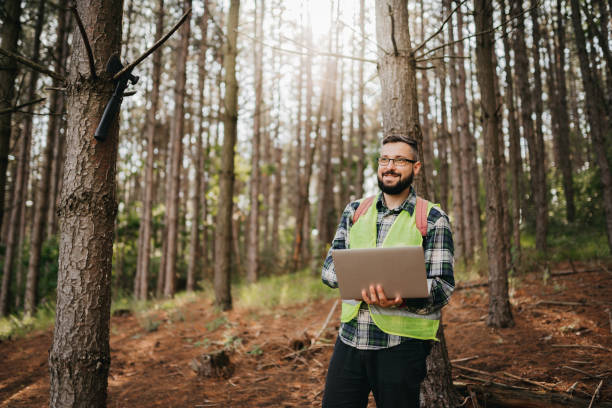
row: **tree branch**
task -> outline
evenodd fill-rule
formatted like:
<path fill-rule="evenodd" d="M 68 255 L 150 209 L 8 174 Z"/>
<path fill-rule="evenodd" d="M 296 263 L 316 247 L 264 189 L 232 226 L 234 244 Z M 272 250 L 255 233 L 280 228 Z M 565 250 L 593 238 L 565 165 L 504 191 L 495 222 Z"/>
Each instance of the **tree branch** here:
<path fill-rule="evenodd" d="M 184 23 L 191 12 L 191 8 L 184 13 L 184 14 L 171 30 L 165 35 L 161 38 L 151 47 L 133 62 L 128 65 L 116 74 L 114 75 L 113 80 L 117 80 L 125 73 L 130 71 L 158 48 L 169 39 L 172 34 Z"/>
<path fill-rule="evenodd" d="M 97 78 L 95 67 L 94 56 L 84 26 L 77 9 L 76 4 L 74 4 L 69 8 L 73 14 L 75 18 L 81 35 L 86 49 L 89 63 L 90 72 L 93 79 Z"/>
<path fill-rule="evenodd" d="M 417 63 L 421 62 L 425 62 L 435 60 L 443 60 L 447 58 L 454 59 L 471 59 L 471 57 L 469 56 L 460 56 L 448 55 L 445 55 L 441 56 L 426 58 L 416 60 Z"/>
<path fill-rule="evenodd" d="M 327 56 L 337 58 L 342 58 L 354 60 L 363 62 L 367 62 L 376 64 L 377 61 L 358 57 L 339 54 L 326 52 L 321 52 L 298 43 L 293 40 L 289 39 L 291 41 L 317 55 L 322 56 Z M 298 55 L 308 56 L 310 54 L 299 51 L 286 49 L 271 45 L 264 42 L 243 32 L 236 30 L 237 34 L 243 35 L 252 40 L 259 42 L 263 45 L 272 49 L 283 52 Z M 289 38 L 285 37 L 283 37 L 287 39 Z"/>
<path fill-rule="evenodd" d="M 394 35 L 395 35 L 395 27 L 392 7 L 388 3 L 388 10 L 391 21 L 391 39 L 393 46 L 394 52 L 394 56 L 398 56 L 399 55 L 396 42 Z"/>
<path fill-rule="evenodd" d="M 527 13 L 533 9 L 538 7 L 537 3 L 536 5 L 516 15 L 509 18 L 505 21 L 494 27 L 488 30 L 487 30 L 469 35 L 457 40 L 440 45 L 431 49 L 416 57 L 417 60 L 425 58 L 424 56 L 443 48 L 463 41 L 471 38 L 487 34 L 495 31 L 501 27 L 507 24 L 511 21 Z"/>
<path fill-rule="evenodd" d="M 32 69 L 36 71 L 49 76 L 59 81 L 65 82 L 65 78 L 59 74 L 46 68 L 43 66 L 34 62 L 29 59 L 18 54 L 7 50 L 0 47 L 0 53 L 22 64 L 27 66 Z"/>
<path fill-rule="evenodd" d="M 0 110 L 0 115 L 16 112 L 20 110 L 21 108 L 33 105 L 43 101 L 47 99 L 43 97 L 38 99 L 21 104 L 14 107 L 7 108 Z"/>
<path fill-rule="evenodd" d="M 456 12 L 467 0 L 464 0 L 461 2 L 451 11 L 447 17 L 441 24 L 437 31 L 430 36 L 426 39 L 413 50 L 414 53 L 418 52 L 421 49 L 431 40 L 435 37 L 442 32 L 443 29 L 445 25 L 451 18 Z"/>

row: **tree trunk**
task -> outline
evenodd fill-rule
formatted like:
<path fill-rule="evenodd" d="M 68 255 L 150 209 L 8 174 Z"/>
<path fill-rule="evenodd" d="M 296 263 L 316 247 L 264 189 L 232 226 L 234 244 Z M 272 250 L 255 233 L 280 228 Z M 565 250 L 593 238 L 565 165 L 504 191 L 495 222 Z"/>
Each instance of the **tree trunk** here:
<path fill-rule="evenodd" d="M 6 0 L 2 7 L 2 22 L 0 30 L 0 47 L 12 52 L 17 52 L 18 48 L 18 41 L 21 30 L 20 18 L 22 10 L 20 0 Z M 0 110 L 12 107 L 14 102 L 15 82 L 18 72 L 17 61 L 0 54 L 0 92 Z M 0 192 L 5 192 L 7 178 L 8 160 L 11 138 L 11 126 L 12 114 L 9 113 L 0 115 Z M 4 220 L 5 194 L 0 194 L 0 224 Z"/>
<path fill-rule="evenodd" d="M 175 292 L 176 272 L 176 265 L 179 231 L 179 221 L 180 191 L 181 175 L 183 156 L 183 145 L 182 141 L 185 131 L 185 99 L 186 69 L 190 32 L 190 18 L 180 27 L 180 44 L 178 48 L 176 82 L 174 92 L 175 107 L 173 132 L 171 138 L 171 162 L 169 175 L 170 179 L 170 188 L 167 194 L 167 220 L 168 230 L 166 235 L 168 242 L 165 272 L 164 297 L 173 297 Z M 191 0 L 184 0 L 183 7 L 184 12 L 191 8 Z"/>
<path fill-rule="evenodd" d="M 15 259 L 19 259 L 20 248 L 18 247 L 21 215 L 25 208 L 25 201 L 27 190 L 27 166 L 29 159 L 29 153 L 31 145 L 30 136 L 32 134 L 24 129 L 19 140 L 19 156 L 16 168 L 16 172 L 7 237 L 4 261 L 3 266 L 2 285 L 0 289 L 0 316 L 6 316 L 8 312 L 11 281 L 11 277 L 14 267 Z"/>
<path fill-rule="evenodd" d="M 50 377 L 50 407 L 72 407 L 77 406 L 106 407 L 107 379 L 110 364 L 109 331 L 111 297 L 110 292 L 114 222 L 117 212 L 115 176 L 118 140 L 118 121 L 113 122 L 106 141 L 97 142 L 93 135 L 114 87 L 104 69 L 110 56 L 120 50 L 121 36 L 122 2 L 115 0 L 84 1 L 79 0 L 76 5 L 91 44 L 99 77 L 93 78 L 90 73 L 83 41 L 74 41 L 70 74 L 67 80 L 67 150 L 63 185 L 59 209 L 60 235 L 57 301 L 54 338 L 49 357 Z M 73 30 L 73 38 L 80 38 L 79 30 Z"/>
<path fill-rule="evenodd" d="M 507 28 L 504 24 L 503 44 L 504 48 L 506 89 L 505 90 L 505 103 L 508 110 L 509 136 L 510 145 L 509 150 L 509 158 L 512 184 L 512 218 L 513 226 L 512 230 L 513 238 L 513 262 L 514 266 L 520 265 L 520 256 L 521 252 L 520 239 L 520 225 L 521 215 L 520 211 L 521 197 L 520 181 L 522 177 L 522 161 L 520 153 L 520 133 L 516 116 L 516 107 L 514 101 L 515 94 L 512 69 L 510 63 L 511 59 L 510 54 L 510 47 L 507 34 Z M 500 0 L 500 7 L 502 11 L 502 21 L 506 21 L 505 4 L 504 0 Z"/>
<path fill-rule="evenodd" d="M 555 60 L 551 73 L 555 75 L 554 89 L 556 93 L 554 109 L 556 110 L 556 123 L 555 141 L 557 156 L 557 168 L 560 168 L 562 174 L 564 195 L 566 203 L 566 217 L 568 222 L 574 222 L 576 212 L 574 200 L 573 168 L 571 159 L 570 148 L 570 133 L 568 117 L 567 89 L 565 71 L 565 50 L 566 46 L 565 37 L 565 18 L 562 5 L 561 0 L 557 0 L 556 8 L 557 18 L 555 32 L 557 41 L 554 47 L 554 56 L 549 56 Z"/>
<path fill-rule="evenodd" d="M 255 92 L 253 128 L 250 192 L 250 201 L 249 224 L 247 240 L 247 269 L 246 273 L 248 282 L 252 283 L 258 281 L 259 267 L 259 219 L 260 167 L 261 133 L 261 109 L 263 102 L 263 46 L 258 39 L 253 45 L 254 67 L 255 72 L 254 77 Z M 263 31 L 265 15 L 265 0 L 261 0 L 261 5 L 255 7 L 254 13 L 255 25 L 255 38 L 263 38 Z M 261 14 L 258 21 L 258 8 L 261 8 Z"/>
<path fill-rule="evenodd" d="M 460 146 L 460 138 L 458 109 L 454 109 L 454 102 L 451 106 L 451 114 L 452 128 L 451 132 L 446 133 L 450 142 L 451 154 L 452 207 L 455 253 L 455 257 L 463 261 L 467 260 L 467 247 L 469 244 L 466 233 L 469 224 L 464 207 L 469 204 L 462 199 L 463 190 L 469 188 L 469 185 L 462 182 L 461 173 L 461 163 L 463 159 Z M 457 68 L 452 62 L 449 66 L 450 92 L 452 101 L 458 101 L 458 89 Z M 447 41 L 452 44 L 455 39 L 451 18 L 447 27 L 448 36 Z M 443 90 L 443 96 L 445 94 L 446 72 L 443 72 L 440 76 L 441 86 Z M 445 10 L 447 16 L 451 11 L 451 0 L 444 0 Z M 443 113 L 443 119 L 446 115 L 446 97 L 441 101 Z M 450 52 L 454 53 L 454 46 L 451 45 Z"/>
<path fill-rule="evenodd" d="M 422 152 L 422 136 L 419 124 L 418 99 L 416 84 L 416 62 L 412 53 L 408 23 L 408 15 L 407 4 L 401 0 L 386 1 L 376 0 L 376 42 L 387 52 L 378 54 L 378 71 L 381 82 L 383 124 L 384 134 L 400 133 L 416 139 Z M 438 337 L 441 341 L 435 344 L 427 361 L 428 373 L 422 388 L 422 406 L 451 407 L 458 405 L 459 399 L 452 385 L 451 375 L 442 326 L 441 324 Z M 426 199 L 429 195 L 424 177 L 420 177 L 417 186 L 418 193 Z"/>
<path fill-rule="evenodd" d="M 221 160 L 222 160 L 219 184 L 219 204 L 215 235 L 215 272 L 214 283 L 216 300 L 215 304 L 223 310 L 229 310 L 232 306 L 230 287 L 230 278 L 231 256 L 233 195 L 235 174 L 234 173 L 234 148 L 236 143 L 237 121 L 238 117 L 237 106 L 237 98 L 238 90 L 236 78 L 237 31 L 239 15 L 240 0 L 231 0 L 227 22 L 226 41 L 224 48 L 225 90 L 224 140 Z"/>
<path fill-rule="evenodd" d="M 610 128 L 610 122 L 606 118 L 605 109 L 606 105 L 599 76 L 590 65 L 584 32 L 582 30 L 579 0 L 570 0 L 572 15 L 572 22 L 584 89 L 586 94 L 586 105 L 593 147 L 598 165 L 603 186 L 603 204 L 606 220 L 606 229 L 609 247 L 612 252 L 612 176 L 605 146 L 609 146 L 609 138 L 607 134 Z"/>
<path fill-rule="evenodd" d="M 365 126 L 365 99 L 364 61 L 360 61 L 358 71 L 358 126 L 357 149 L 357 178 L 355 182 L 356 187 L 355 194 L 357 198 L 361 198 L 364 193 L 363 189 L 365 165 L 366 165 L 365 148 L 366 135 Z M 363 60 L 366 47 L 365 18 L 365 0 L 360 0 L 360 10 L 359 17 L 361 33 L 360 57 Z"/>
<path fill-rule="evenodd" d="M 304 263 L 304 255 L 303 246 L 306 239 L 304 232 L 306 223 L 305 219 L 308 206 L 308 195 L 312 173 L 312 168 L 314 160 L 314 152 L 318 137 L 316 132 L 314 141 L 312 137 L 312 102 L 313 94 L 312 71 L 312 56 L 309 48 L 308 56 L 304 65 L 306 72 L 306 112 L 304 136 L 304 147 L 306 154 L 304 170 L 304 174 L 297 173 L 300 178 L 297 201 L 296 224 L 292 255 L 292 271 L 297 271 Z M 306 44 L 311 45 L 312 33 L 310 31 Z"/>
<path fill-rule="evenodd" d="M 518 16 L 516 20 L 517 24 L 514 35 L 515 66 L 519 93 L 521 97 L 521 121 L 523 128 L 523 136 L 527 141 L 529 152 L 530 175 L 532 200 L 535 207 L 533 214 L 536 222 L 536 250 L 545 251 L 546 245 L 547 214 L 542 213 L 547 207 L 547 193 L 545 176 L 543 151 L 538 140 L 538 136 L 535 132 L 532 117 L 534 102 L 529 82 L 530 72 L 525 40 L 525 29 L 522 3 L 518 1 L 511 1 L 511 15 Z"/>
<path fill-rule="evenodd" d="M 27 315 L 32 315 L 36 308 L 36 298 L 42 246 L 44 235 L 48 206 L 49 182 L 53 157 L 53 148 L 55 144 L 56 132 L 55 122 L 58 118 L 52 115 L 49 119 L 47 130 L 47 139 L 43 154 L 43 161 L 40 182 L 36 191 L 36 197 L 34 201 L 33 230 L 30 240 L 30 247 L 25 296 L 24 310 Z M 44 20 L 44 13 L 45 1 L 41 0 L 39 4 L 38 15 L 35 33 L 35 46 L 34 57 L 37 62 L 40 45 L 40 37 Z M 60 10 L 58 18 L 59 24 L 57 29 L 58 35 L 57 58 L 55 67 L 56 71 L 61 60 L 63 43 L 62 36 L 65 20 L 63 16 L 64 11 Z M 51 96 L 50 110 L 54 112 L 58 109 L 56 91 Z M 54 85 L 58 86 L 58 81 L 54 81 Z"/>
<path fill-rule="evenodd" d="M 199 24 L 201 35 L 198 57 L 198 112 L 197 114 L 198 130 L 196 134 L 195 149 L 193 153 L 195 155 L 196 175 L 194 183 L 194 192 L 192 201 L 193 213 L 191 229 L 190 244 L 189 263 L 187 277 L 187 291 L 193 291 L 195 287 L 196 274 L 201 275 L 201 270 L 205 253 L 200 245 L 200 235 L 201 225 L 206 221 L 201 218 L 201 213 L 203 198 L 201 196 L 205 194 L 204 155 L 204 151 L 202 139 L 202 135 L 204 131 L 204 123 L 203 110 L 205 105 L 204 100 L 204 91 L 206 83 L 206 77 L 207 73 L 206 64 L 208 22 L 209 16 L 207 15 L 208 5 L 208 0 L 204 2 L 205 9 L 204 13 L 200 18 L 200 24 Z"/>
<path fill-rule="evenodd" d="M 137 299 L 146 300 L 148 295 L 148 286 L 150 263 L 152 231 L 152 221 L 153 191 L 154 187 L 153 178 L 155 155 L 155 133 L 157 129 L 156 122 L 156 116 L 159 104 L 162 61 L 162 52 L 155 52 L 153 56 L 152 90 L 150 95 L 151 105 L 147 113 L 145 134 L 147 139 L 147 156 L 145 173 L 144 200 L 142 207 L 142 238 L 139 249 L 140 257 L 139 255 L 140 262 L 137 266 L 138 270 L 137 277 L 140 281 L 137 286 L 139 291 L 133 295 Z M 163 34 L 164 8 L 164 0 L 158 0 L 156 15 L 156 22 L 155 41 L 159 40 Z"/>
<path fill-rule="evenodd" d="M 453 100 L 453 109 L 457 111 L 457 117 L 458 121 L 454 129 L 460 145 L 459 149 L 460 157 L 458 165 L 461 173 L 460 177 L 462 186 L 461 193 L 461 200 L 463 204 L 464 235 L 465 239 L 464 249 L 466 261 L 472 261 L 474 257 L 474 251 L 479 244 L 475 235 L 480 229 L 479 216 L 472 211 L 474 201 L 478 204 L 477 186 L 475 194 L 473 189 L 478 183 L 478 175 L 477 166 L 475 171 L 472 162 L 475 162 L 476 153 L 475 148 L 475 143 L 472 142 L 473 136 L 470 132 L 470 115 L 467 100 L 467 80 L 463 58 L 464 52 L 463 42 L 459 42 L 455 45 L 456 55 L 460 58 L 453 65 L 457 66 L 456 73 L 457 88 L 456 92 L 457 98 Z M 463 16 L 459 8 L 456 13 L 457 21 L 457 38 L 463 38 Z"/>
<path fill-rule="evenodd" d="M 537 165 L 535 169 L 535 175 L 538 185 L 538 189 L 534 192 L 536 196 L 536 220 L 540 222 L 536 224 L 536 247 L 541 250 L 546 250 L 546 237 L 548 226 L 548 191 L 546 177 L 546 159 L 543 132 L 542 113 L 543 115 L 542 87 L 540 57 L 540 52 L 539 48 L 541 36 L 538 18 L 538 4 L 535 0 L 530 0 L 531 4 L 530 13 L 532 21 L 533 43 L 534 79 L 534 96 L 535 100 L 534 109 L 536 115 L 535 130 L 535 141 Z"/>
<path fill-rule="evenodd" d="M 487 325 L 495 327 L 507 327 L 513 325 L 513 322 L 508 295 L 507 268 L 503 251 L 503 230 L 502 195 L 500 183 L 500 170 L 499 139 L 498 135 L 499 117 L 495 93 L 495 67 L 493 63 L 493 37 L 492 33 L 493 19 L 493 6 L 491 0 L 474 0 L 475 22 L 477 32 L 486 33 L 477 37 L 476 55 L 477 59 L 477 74 L 481 97 L 481 106 L 483 117 L 483 124 L 486 200 L 487 247 L 490 295 Z"/>

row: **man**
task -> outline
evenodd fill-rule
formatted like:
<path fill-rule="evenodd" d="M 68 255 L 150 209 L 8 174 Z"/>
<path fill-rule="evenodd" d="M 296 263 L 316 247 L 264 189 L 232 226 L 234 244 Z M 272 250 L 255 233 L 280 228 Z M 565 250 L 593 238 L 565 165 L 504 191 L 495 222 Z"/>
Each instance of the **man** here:
<path fill-rule="evenodd" d="M 448 217 L 439 207 L 427 202 L 426 234 L 418 231 L 414 221 L 417 196 L 411 184 L 421 167 L 416 142 L 402 135 L 392 134 L 383 139 L 377 170 L 378 184 L 381 192 L 367 209 L 359 208 L 363 199 L 350 203 L 344 211 L 333 242 L 322 269 L 322 282 L 333 288 L 338 287 L 331 251 L 337 249 L 407 245 L 423 245 L 427 278 L 431 282 L 430 297 L 426 299 L 387 299 L 381 285 L 362 290 L 362 301 L 343 299 L 341 325 L 328 371 L 323 399 L 323 407 L 367 407 L 369 391 L 372 391 L 378 408 L 399 407 L 419 407 L 420 384 L 426 375 L 426 361 L 439 324 L 440 310 L 448 301 L 454 288 L 453 265 L 453 242 Z M 362 215 L 354 221 L 357 208 Z"/>

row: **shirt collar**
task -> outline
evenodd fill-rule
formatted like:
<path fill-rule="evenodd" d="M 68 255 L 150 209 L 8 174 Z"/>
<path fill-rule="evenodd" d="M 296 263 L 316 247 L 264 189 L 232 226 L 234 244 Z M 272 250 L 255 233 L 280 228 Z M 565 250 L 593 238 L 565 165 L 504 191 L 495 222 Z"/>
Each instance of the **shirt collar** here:
<path fill-rule="evenodd" d="M 412 186 L 410 188 L 410 192 L 408 196 L 402 204 L 393 211 L 402 210 L 408 211 L 412 217 L 416 204 L 416 197 L 417 199 L 416 193 Z M 377 199 L 376 206 L 377 210 L 381 211 L 382 210 L 388 210 L 383 198 L 383 194 L 384 193 L 380 192 Z"/>

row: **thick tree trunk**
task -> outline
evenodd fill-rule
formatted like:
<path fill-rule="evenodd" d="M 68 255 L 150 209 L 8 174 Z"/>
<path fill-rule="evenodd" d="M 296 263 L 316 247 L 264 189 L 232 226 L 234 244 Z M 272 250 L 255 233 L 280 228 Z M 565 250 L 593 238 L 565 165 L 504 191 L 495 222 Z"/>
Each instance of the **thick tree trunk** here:
<path fill-rule="evenodd" d="M 53 343 L 49 356 L 50 378 L 50 407 L 106 407 L 107 379 L 110 364 L 109 333 L 110 311 L 110 292 L 114 222 L 117 211 L 115 178 L 118 138 L 118 120 L 112 124 L 107 139 L 103 142 L 95 141 L 93 135 L 113 90 L 113 84 L 104 69 L 109 56 L 120 51 L 121 35 L 122 1 L 114 0 L 79 1 L 76 5 L 91 44 L 99 77 L 91 78 L 83 41 L 74 41 L 71 70 L 67 82 L 67 150 L 63 185 L 59 209 L 60 233 L 59 261 L 56 318 Z M 80 38 L 79 30 L 74 30 L 73 38 Z"/>
<path fill-rule="evenodd" d="M 498 128 L 499 124 L 499 115 L 497 107 L 495 92 L 495 67 L 493 61 L 493 36 L 491 32 L 493 24 L 493 6 L 491 0 L 474 0 L 475 22 L 477 31 L 485 33 L 477 37 L 477 44 L 476 51 L 478 68 L 477 72 L 481 98 L 481 107 L 483 114 L 483 128 L 484 148 L 486 200 L 487 246 L 490 296 L 487 324 L 494 327 L 507 327 L 513 324 L 508 295 L 507 268 L 503 251 L 503 232 L 502 193 L 500 183 L 500 164 Z"/>
<path fill-rule="evenodd" d="M 2 9 L 0 31 L 0 46 L 9 51 L 16 52 L 19 37 L 21 30 L 20 18 L 22 9 L 20 0 L 6 0 L 3 4 Z M 4 219 L 6 179 L 8 165 L 8 160 L 11 138 L 11 125 L 12 115 L 9 113 L 0 115 L 0 193 L 0 224 Z M 15 89 L 14 86 L 18 70 L 16 61 L 3 55 L 0 55 L 0 93 L 0 110 L 12 107 Z"/>
<path fill-rule="evenodd" d="M 606 147 L 609 143 L 610 138 L 608 134 L 610 127 L 610 122 L 606 117 L 605 109 L 606 105 L 599 76 L 597 72 L 590 66 L 585 37 L 581 22 L 579 0 L 570 0 L 572 13 L 572 22 L 583 84 L 586 95 L 586 105 L 590 128 L 593 147 L 600 173 L 601 180 L 603 185 L 603 204 L 605 213 L 609 248 L 612 252 L 612 176 Z"/>
<path fill-rule="evenodd" d="M 407 4 L 401 0 L 386 1 L 376 0 L 376 41 L 386 52 L 379 53 L 378 62 L 378 70 L 381 83 L 383 124 L 384 134 L 403 133 L 416 140 L 421 152 L 423 141 L 419 124 L 418 99 L 416 84 L 416 63 L 411 50 Z M 428 373 L 424 383 L 421 404 L 426 407 L 453 407 L 459 404 L 458 396 L 452 385 L 451 373 L 442 328 L 438 333 L 438 337 L 441 341 L 435 344 L 427 361 Z M 419 195 L 429 198 L 426 181 L 422 175 L 418 178 L 417 189 Z M 431 163 L 424 163 L 426 167 Z"/>
<path fill-rule="evenodd" d="M 180 190 L 183 155 L 183 144 L 182 140 L 185 132 L 185 99 L 186 69 L 190 32 L 190 18 L 180 27 L 180 44 L 178 48 L 176 82 L 174 92 L 175 107 L 173 131 L 170 144 L 171 150 L 170 172 L 168 176 L 171 178 L 169 191 L 167 193 L 167 238 L 168 242 L 165 272 L 164 297 L 173 297 L 175 292 L 177 251 L 178 247 L 179 225 Z M 191 0 L 185 0 L 183 4 L 184 13 L 191 8 Z"/>
<path fill-rule="evenodd" d="M 33 229 L 30 241 L 29 259 L 26 284 L 24 310 L 27 315 L 33 314 L 36 308 L 36 300 L 41 253 L 44 236 L 48 206 L 49 182 L 53 157 L 53 148 L 55 144 L 56 135 L 55 116 L 51 116 L 49 122 L 47 130 L 47 139 L 43 154 L 43 161 L 41 173 L 41 179 L 35 194 L 33 221 Z M 38 15 L 35 33 L 35 47 L 34 55 L 36 62 L 38 59 L 38 54 L 40 46 L 40 37 L 44 20 L 44 13 L 45 1 L 41 0 L 39 4 Z M 57 70 L 62 53 L 63 42 L 61 38 L 61 34 L 64 30 L 65 19 L 63 17 L 63 11 L 60 11 L 59 17 L 58 34 L 59 41 L 56 50 L 58 58 L 55 67 Z M 57 110 L 57 96 L 52 95 L 50 108 L 53 112 Z"/>
<path fill-rule="evenodd" d="M 221 161 L 219 204 L 215 236 L 215 269 L 214 284 L 216 300 L 215 304 L 223 310 L 231 309 L 232 303 L 230 288 L 230 275 L 231 259 L 233 195 L 235 175 L 234 170 L 234 148 L 236 143 L 237 121 L 238 117 L 237 104 L 238 89 L 236 78 L 237 30 L 238 25 L 240 0 L 231 0 L 227 22 L 226 41 L 224 48 L 225 90 L 224 140 Z"/>
<path fill-rule="evenodd" d="M 437 141 L 437 146 L 439 154 L 439 169 L 440 173 L 439 178 L 439 189 L 440 204 L 445 211 L 449 211 L 449 178 L 450 180 L 448 157 L 448 145 L 450 140 L 450 136 L 448 130 L 448 124 L 446 100 L 446 71 L 445 64 L 440 64 L 440 68 L 435 71 L 438 78 L 440 86 L 440 93 L 439 97 L 440 103 L 440 123 L 438 128 Z M 459 248 L 462 253 L 463 243 L 454 242 L 455 250 Z M 456 235 L 456 229 L 454 228 Z"/>
<path fill-rule="evenodd" d="M 259 203 L 260 183 L 261 120 L 263 100 L 263 46 L 258 39 L 253 45 L 254 67 L 255 73 L 254 77 L 255 93 L 253 124 L 252 156 L 251 163 L 250 202 L 249 223 L 247 239 L 247 281 L 252 283 L 258 281 L 259 269 L 259 219 L 260 207 Z M 255 6 L 255 38 L 263 38 L 263 31 L 265 15 L 265 0 L 260 0 L 262 4 Z M 258 9 L 262 10 L 258 20 Z"/>

